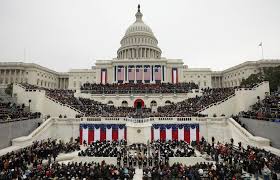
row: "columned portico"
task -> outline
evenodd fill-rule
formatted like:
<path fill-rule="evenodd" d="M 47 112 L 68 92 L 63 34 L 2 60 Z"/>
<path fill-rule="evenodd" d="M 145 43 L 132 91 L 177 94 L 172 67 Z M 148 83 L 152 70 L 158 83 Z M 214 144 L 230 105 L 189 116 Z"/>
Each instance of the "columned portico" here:
<path fill-rule="evenodd" d="M 132 81 L 135 83 L 140 83 L 138 82 L 145 83 L 168 82 L 166 79 L 166 65 L 163 64 L 165 63 L 154 64 L 150 64 L 150 60 L 145 60 L 141 64 L 127 65 L 129 64 L 123 65 L 123 63 L 120 65 L 116 64 L 115 66 L 114 64 L 112 69 L 113 71 L 111 74 L 113 75 L 113 79 L 112 77 L 114 83 L 127 83 Z"/>

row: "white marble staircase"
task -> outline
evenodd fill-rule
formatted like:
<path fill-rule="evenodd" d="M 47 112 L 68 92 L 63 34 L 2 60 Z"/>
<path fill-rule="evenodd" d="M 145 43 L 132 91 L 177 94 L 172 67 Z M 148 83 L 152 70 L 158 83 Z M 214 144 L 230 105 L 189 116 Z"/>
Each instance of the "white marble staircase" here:
<path fill-rule="evenodd" d="M 142 180 L 143 178 L 143 169 L 136 168 L 135 170 L 135 174 L 134 175 L 133 180 Z"/>

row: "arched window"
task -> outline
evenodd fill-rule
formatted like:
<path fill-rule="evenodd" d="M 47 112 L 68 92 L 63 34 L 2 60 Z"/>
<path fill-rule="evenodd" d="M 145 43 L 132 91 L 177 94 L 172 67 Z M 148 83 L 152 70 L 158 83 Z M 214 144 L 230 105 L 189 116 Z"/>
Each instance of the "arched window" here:
<path fill-rule="evenodd" d="M 109 105 L 113 105 L 113 101 L 108 101 L 107 105 L 108 104 Z"/>
<path fill-rule="evenodd" d="M 124 100 L 123 102 L 122 100 L 121 106 L 124 107 L 128 107 L 128 102 Z"/>
<path fill-rule="evenodd" d="M 167 100 L 166 102 L 165 100 L 165 105 L 170 105 L 171 103 L 171 101 Z"/>
<path fill-rule="evenodd" d="M 150 103 L 151 107 L 153 106 L 157 106 L 157 102 L 155 100 L 151 101 L 151 105 Z"/>

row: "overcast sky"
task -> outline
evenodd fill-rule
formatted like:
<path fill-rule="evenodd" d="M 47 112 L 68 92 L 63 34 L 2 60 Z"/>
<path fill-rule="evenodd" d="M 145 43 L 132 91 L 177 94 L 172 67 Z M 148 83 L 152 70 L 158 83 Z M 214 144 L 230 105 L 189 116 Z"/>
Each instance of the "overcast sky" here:
<path fill-rule="evenodd" d="M 265 58 L 280 59 L 280 0 L 191 0 L 174 0 L 170 1 L 154 0 L 74 0 L 0 0 L 0 62 L 11 61 L 24 61 L 24 49 L 26 49 L 25 62 L 34 62 L 57 71 L 65 71 L 76 68 L 89 68 L 94 65 L 96 59 L 111 59 L 115 57 L 117 50 L 120 46 L 120 41 L 129 25 L 135 21 L 135 14 L 137 10 L 137 4 L 140 3 L 144 22 L 151 27 L 159 43 L 164 58 L 181 59 L 190 67 L 203 68 L 210 68 L 214 70 L 222 70 L 238 64 L 248 60 L 257 60 L 262 58 L 261 50 L 258 44 L 263 41 L 264 54 Z"/>

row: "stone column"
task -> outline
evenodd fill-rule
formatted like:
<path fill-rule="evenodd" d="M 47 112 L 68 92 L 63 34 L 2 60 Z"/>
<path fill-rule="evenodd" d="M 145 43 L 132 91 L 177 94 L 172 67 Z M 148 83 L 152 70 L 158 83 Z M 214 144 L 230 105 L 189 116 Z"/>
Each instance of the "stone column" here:
<path fill-rule="evenodd" d="M 155 83 L 155 64 L 153 67 L 153 83 Z"/>
<path fill-rule="evenodd" d="M 8 80 L 8 84 L 12 83 L 11 82 L 11 72 L 12 70 L 10 68 L 9 73 Z"/>
<path fill-rule="evenodd" d="M 136 79 L 136 65 L 134 65 L 134 82 L 135 84 L 137 80 Z"/>
<path fill-rule="evenodd" d="M 146 82 L 144 80 L 144 65 L 142 65 L 142 83 Z"/>
<path fill-rule="evenodd" d="M 128 70 L 128 66 L 126 66 L 126 82 L 129 82 L 129 77 Z"/>
<path fill-rule="evenodd" d="M 152 65 L 149 66 L 150 70 L 150 83 L 152 83 Z"/>
<path fill-rule="evenodd" d="M 19 69 L 18 72 L 18 83 L 21 83 L 21 69 Z"/>
<path fill-rule="evenodd" d="M 126 66 L 123 66 L 123 70 L 124 78 L 123 83 L 127 82 L 126 81 Z"/>
<path fill-rule="evenodd" d="M 161 65 L 161 77 L 160 75 L 161 79 L 161 82 L 163 82 L 163 65 Z"/>
<path fill-rule="evenodd" d="M 120 82 L 118 80 L 118 78 L 119 66 L 115 66 L 117 67 L 116 70 L 116 83 Z"/>
<path fill-rule="evenodd" d="M 4 80 L 3 78 L 3 84 L 5 84 L 6 78 L 6 69 L 5 68 L 3 72 L 3 76 Z"/>

